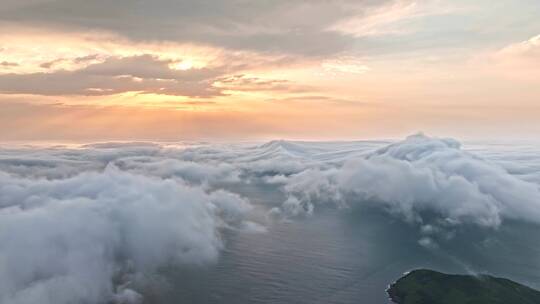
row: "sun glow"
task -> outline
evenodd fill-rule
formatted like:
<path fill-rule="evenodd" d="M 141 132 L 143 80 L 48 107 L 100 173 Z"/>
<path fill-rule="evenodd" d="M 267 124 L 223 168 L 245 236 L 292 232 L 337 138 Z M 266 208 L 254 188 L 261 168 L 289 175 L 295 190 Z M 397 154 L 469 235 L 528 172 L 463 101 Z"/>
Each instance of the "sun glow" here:
<path fill-rule="evenodd" d="M 188 59 L 186 59 L 179 62 L 178 62 L 168 66 L 173 69 L 185 71 L 194 68 L 194 62 Z"/>

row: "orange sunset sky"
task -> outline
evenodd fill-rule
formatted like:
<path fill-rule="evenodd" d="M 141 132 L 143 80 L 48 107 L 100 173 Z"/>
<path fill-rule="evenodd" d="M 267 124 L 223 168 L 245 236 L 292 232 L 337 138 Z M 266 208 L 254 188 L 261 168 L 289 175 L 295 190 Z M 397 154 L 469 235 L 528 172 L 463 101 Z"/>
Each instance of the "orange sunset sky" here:
<path fill-rule="evenodd" d="M 163 0 L 149 1 L 125 0 L 3 0 L 0 9 L 0 140 L 86 141 L 105 140 L 247 140 L 279 138 L 319 140 L 338 139 L 394 138 L 421 131 L 440 136 L 467 138 L 535 138 L 540 130 L 540 1 L 435 0 L 307 1 L 294 0 L 254 1 Z"/>

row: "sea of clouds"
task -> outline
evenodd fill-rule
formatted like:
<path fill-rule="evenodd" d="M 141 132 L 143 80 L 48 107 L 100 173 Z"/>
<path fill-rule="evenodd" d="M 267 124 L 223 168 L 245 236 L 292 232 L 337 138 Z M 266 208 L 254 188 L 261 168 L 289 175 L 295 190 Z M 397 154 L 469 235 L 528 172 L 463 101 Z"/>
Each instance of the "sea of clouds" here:
<path fill-rule="evenodd" d="M 430 247 L 447 238 L 452 238 L 461 226 L 476 226 L 482 229 L 496 229 L 508 219 L 540 224 L 540 153 L 531 145 L 472 145 L 466 149 L 456 140 L 434 138 L 419 134 L 398 142 L 374 141 L 348 142 L 304 142 L 274 141 L 263 144 L 232 144 L 108 143 L 74 146 L 2 146 L 0 150 L 0 303 L 14 304 L 121 303 L 142 303 L 144 299 L 140 291 L 151 277 L 166 267 L 205 267 L 216 262 L 227 241 L 224 232 L 264 234 L 265 227 L 281 220 L 316 214 L 318 208 L 377 208 L 409 225 L 418 227 L 420 245 Z M 262 200 L 263 193 L 279 193 Z"/>

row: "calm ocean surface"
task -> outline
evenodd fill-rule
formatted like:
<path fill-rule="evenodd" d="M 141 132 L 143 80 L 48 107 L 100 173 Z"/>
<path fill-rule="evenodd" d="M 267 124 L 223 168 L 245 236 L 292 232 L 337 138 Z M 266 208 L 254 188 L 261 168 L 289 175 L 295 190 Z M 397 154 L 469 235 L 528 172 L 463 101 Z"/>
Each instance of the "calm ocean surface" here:
<path fill-rule="evenodd" d="M 216 264 L 209 267 L 189 269 L 169 269 L 163 272 L 169 283 L 158 282 L 155 289 L 148 290 L 145 297 L 151 303 L 361 303 L 372 304 L 388 303 L 385 287 L 410 269 L 424 267 L 450 272 L 467 273 L 478 271 L 511 278 L 534 287 L 540 287 L 540 237 L 537 227 L 510 224 L 488 235 L 483 231 L 465 231 L 445 247 L 426 249 L 418 244 L 416 231 L 406 224 L 375 211 L 357 210 L 344 212 L 327 210 L 309 218 L 273 225 L 266 234 L 236 234 L 228 236 L 225 250 Z"/>

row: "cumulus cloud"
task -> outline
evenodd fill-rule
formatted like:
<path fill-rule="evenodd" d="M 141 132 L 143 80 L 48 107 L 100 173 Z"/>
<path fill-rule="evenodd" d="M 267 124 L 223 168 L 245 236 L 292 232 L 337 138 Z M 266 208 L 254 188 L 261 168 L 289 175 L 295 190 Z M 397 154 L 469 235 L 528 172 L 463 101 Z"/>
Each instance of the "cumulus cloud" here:
<path fill-rule="evenodd" d="M 497 227 L 505 219 L 516 219 L 540 223 L 540 189 L 537 185 L 514 176 L 498 165 L 462 150 L 459 142 L 449 139 L 430 138 L 423 135 L 414 135 L 405 140 L 379 149 L 363 157 L 346 161 L 343 165 L 326 170 L 312 169 L 293 175 L 286 184 L 285 189 L 297 202 L 310 205 L 332 202 L 342 205 L 367 205 L 381 207 L 411 222 L 421 224 L 434 219 L 427 215 L 435 215 L 435 224 L 446 226 L 453 226 L 461 224 L 474 224 L 486 227 Z"/>
<path fill-rule="evenodd" d="M 227 172 L 236 170 L 239 183 L 261 184 L 275 191 L 280 189 L 285 196 L 282 206 L 272 209 L 271 213 L 283 216 L 295 216 L 315 213 L 320 206 L 336 206 L 340 208 L 377 208 L 417 226 L 422 237 L 431 240 L 452 238 L 457 227 L 472 225 L 488 228 L 497 228 L 506 220 L 522 220 L 540 224 L 540 188 L 536 179 L 538 172 L 538 161 L 533 148 L 519 148 L 514 143 L 506 150 L 498 152 L 492 147 L 485 147 L 481 150 L 470 151 L 462 147 L 461 143 L 452 139 L 431 138 L 421 133 L 395 143 L 380 142 L 324 143 L 292 142 L 279 140 L 253 146 L 248 145 L 208 146 L 185 149 L 178 156 L 184 161 L 211 163 L 215 166 L 226 164 Z"/>
<path fill-rule="evenodd" d="M 129 288 L 115 288 L 116 281 L 122 284 L 129 283 L 130 277 L 140 273 L 150 274 L 167 265 L 178 266 L 209 263 L 215 261 L 223 244 L 218 230 L 228 227 L 252 227 L 255 223 L 244 221 L 251 209 L 249 202 L 238 195 L 224 191 L 208 192 L 200 188 L 187 186 L 179 180 L 156 178 L 122 171 L 112 165 L 100 172 L 85 172 L 72 177 L 52 180 L 16 177 L 0 172 L 0 240 L 3 248 L 0 254 L 0 303 L 99 303 L 109 300 L 119 303 L 140 303 L 141 295 Z"/>
<path fill-rule="evenodd" d="M 240 180 L 239 177 L 240 172 L 234 167 L 228 164 L 222 164 L 210 165 L 202 163 L 173 159 L 150 158 L 125 158 L 115 163 L 125 170 L 147 174 L 151 174 L 165 178 L 179 177 L 185 181 L 196 184 L 211 183 L 211 184 L 231 182 L 236 182 Z"/>

